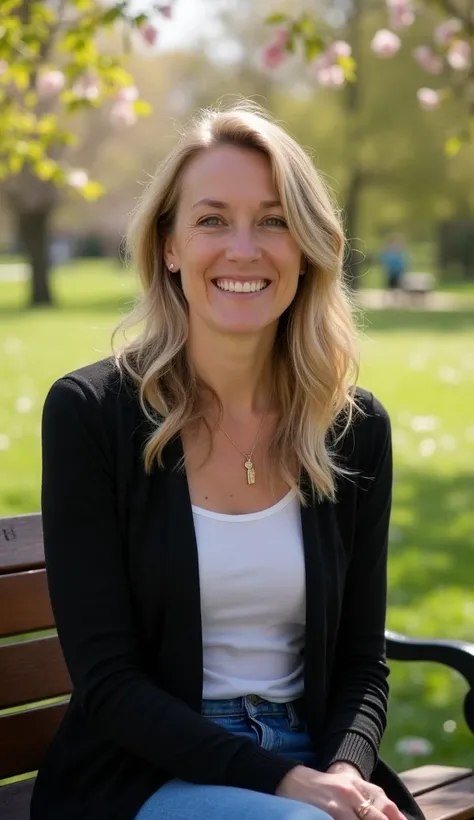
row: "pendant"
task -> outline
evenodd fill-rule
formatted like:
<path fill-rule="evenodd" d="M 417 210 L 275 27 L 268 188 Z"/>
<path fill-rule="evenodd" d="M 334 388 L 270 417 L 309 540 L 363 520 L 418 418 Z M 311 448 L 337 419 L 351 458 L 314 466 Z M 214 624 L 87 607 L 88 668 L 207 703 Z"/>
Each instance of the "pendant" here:
<path fill-rule="evenodd" d="M 247 471 L 247 481 L 248 485 L 253 485 L 256 481 L 255 471 L 254 466 L 252 461 L 249 457 L 245 463 L 245 467 Z"/>

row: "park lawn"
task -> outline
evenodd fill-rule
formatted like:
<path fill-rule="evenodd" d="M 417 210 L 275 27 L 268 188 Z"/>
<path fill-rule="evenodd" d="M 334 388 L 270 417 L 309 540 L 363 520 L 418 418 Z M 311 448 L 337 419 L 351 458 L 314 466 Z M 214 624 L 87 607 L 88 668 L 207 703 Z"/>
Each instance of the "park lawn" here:
<path fill-rule="evenodd" d="M 436 313 L 390 310 L 365 313 L 360 383 L 374 391 L 390 411 L 393 427 L 395 466 L 394 504 L 390 540 L 388 627 L 412 635 L 474 640 L 474 588 L 472 584 L 474 556 L 474 333 L 474 312 Z M 42 402 L 52 381 L 72 369 L 110 354 L 110 335 L 116 322 L 132 303 L 136 289 L 132 275 L 110 263 L 82 262 L 58 272 L 53 279 L 59 309 L 24 310 L 26 287 L 23 283 L 0 283 L 0 516 L 39 510 L 40 472 L 40 422 Z M 400 740 L 412 735 L 428 739 L 433 751 L 420 761 L 472 766 L 472 738 L 463 722 L 461 706 L 466 684 L 454 673 L 431 664 L 392 664 L 389 723 L 381 751 L 385 759 L 399 770 L 421 762 L 396 747 Z"/>

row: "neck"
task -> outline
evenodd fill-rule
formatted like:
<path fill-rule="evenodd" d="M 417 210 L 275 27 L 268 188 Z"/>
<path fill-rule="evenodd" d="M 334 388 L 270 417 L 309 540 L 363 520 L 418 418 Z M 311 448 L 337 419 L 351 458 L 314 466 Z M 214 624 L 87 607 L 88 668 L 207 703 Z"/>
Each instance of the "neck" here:
<path fill-rule="evenodd" d="M 225 419 L 240 421 L 247 417 L 268 411 L 272 390 L 272 352 L 274 343 L 276 328 L 270 327 L 261 332 L 254 334 L 229 336 L 212 332 L 209 328 L 200 326 L 198 330 L 190 323 L 188 343 L 188 349 L 191 360 L 198 376 L 215 391 L 221 402 Z"/>

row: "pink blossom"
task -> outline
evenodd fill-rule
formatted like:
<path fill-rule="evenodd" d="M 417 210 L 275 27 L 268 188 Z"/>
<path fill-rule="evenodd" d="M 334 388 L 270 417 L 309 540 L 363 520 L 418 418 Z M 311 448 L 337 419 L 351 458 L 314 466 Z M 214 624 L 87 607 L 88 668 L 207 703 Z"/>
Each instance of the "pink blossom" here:
<path fill-rule="evenodd" d="M 157 39 L 158 32 L 157 28 L 150 23 L 148 23 L 140 30 L 144 40 L 150 45 L 154 45 Z"/>
<path fill-rule="evenodd" d="M 121 127 L 126 127 L 134 125 L 138 118 L 132 106 L 129 101 L 123 100 L 124 101 L 119 101 L 114 104 L 110 112 L 110 120 L 112 124 Z"/>
<path fill-rule="evenodd" d="M 422 109 L 426 111 L 431 111 L 435 110 L 440 107 L 441 101 L 441 96 L 439 92 L 433 89 L 427 88 L 420 88 L 417 93 L 417 97 L 419 102 Z"/>
<path fill-rule="evenodd" d="M 456 18 L 450 18 L 436 27 L 434 33 L 434 39 L 437 44 L 442 47 L 446 47 L 449 46 L 454 36 L 462 30 L 462 21 Z"/>
<path fill-rule="evenodd" d="M 158 5 L 154 7 L 156 8 L 156 10 L 164 17 L 167 19 L 171 19 L 172 15 L 172 6 L 170 5 L 164 5 L 162 6 Z"/>
<path fill-rule="evenodd" d="M 64 74 L 59 70 L 49 70 L 38 75 L 36 86 L 39 95 L 44 98 L 52 96 L 60 92 L 64 88 L 65 82 Z"/>
<path fill-rule="evenodd" d="M 340 58 L 345 58 L 350 57 L 352 53 L 352 49 L 349 43 L 341 40 L 333 42 L 328 48 L 326 52 L 327 56 L 332 60 L 336 60 Z"/>
<path fill-rule="evenodd" d="M 396 34 L 386 29 L 380 29 L 375 35 L 372 41 L 371 46 L 372 49 L 377 56 L 383 58 L 390 58 L 398 52 L 401 46 L 401 40 Z"/>
<path fill-rule="evenodd" d="M 415 58 L 422 68 L 429 73 L 436 75 L 441 73 L 443 69 L 443 62 L 439 56 L 435 54 L 429 46 L 420 46 L 414 49 L 413 54 Z"/>
<path fill-rule="evenodd" d="M 83 188 L 87 184 L 88 180 L 88 175 L 86 171 L 82 169 L 75 169 L 68 173 L 67 180 L 70 186 L 74 188 Z"/>
<path fill-rule="evenodd" d="M 320 68 L 316 73 L 317 80 L 320 85 L 326 87 L 342 87 L 345 82 L 345 77 L 344 72 L 341 66 L 337 64 L 333 64 L 332 66 Z"/>
<path fill-rule="evenodd" d="M 321 70 L 327 69 L 331 68 L 334 64 L 334 59 L 331 53 L 331 45 L 327 50 L 312 61 L 309 67 L 311 73 L 317 76 Z"/>
<path fill-rule="evenodd" d="M 138 98 L 138 90 L 136 86 L 123 86 L 119 91 L 117 95 L 117 99 L 122 102 L 132 102 Z"/>
<path fill-rule="evenodd" d="M 411 26 L 415 20 L 415 15 L 410 0 L 387 0 L 387 4 L 390 20 L 390 25 L 394 28 L 405 28 Z"/>
<path fill-rule="evenodd" d="M 462 40 L 457 40 L 450 47 L 446 57 L 448 64 L 455 70 L 461 71 L 467 69 L 471 64 L 471 48 L 469 42 Z"/>
<path fill-rule="evenodd" d="M 265 67 L 271 69 L 275 68 L 285 60 L 286 54 L 284 46 L 277 42 L 272 42 L 263 48 L 262 53 L 262 59 Z"/>
<path fill-rule="evenodd" d="M 275 31 L 274 41 L 273 42 L 281 46 L 286 46 L 288 41 L 289 35 L 288 29 L 282 28 Z"/>
<path fill-rule="evenodd" d="M 95 100 L 99 95 L 99 89 L 98 80 L 90 75 L 86 75 L 79 78 L 74 84 L 72 90 L 76 97 L 82 99 Z"/>
<path fill-rule="evenodd" d="M 410 9 L 402 12 L 394 12 L 390 14 L 390 25 L 394 28 L 407 28 L 413 25 L 415 21 L 415 15 L 414 10 Z"/>

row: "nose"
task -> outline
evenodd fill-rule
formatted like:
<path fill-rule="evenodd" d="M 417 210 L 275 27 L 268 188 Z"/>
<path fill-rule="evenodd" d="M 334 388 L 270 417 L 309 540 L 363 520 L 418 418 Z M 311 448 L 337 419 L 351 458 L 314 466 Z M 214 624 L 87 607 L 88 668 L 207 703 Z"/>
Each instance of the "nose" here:
<path fill-rule="evenodd" d="M 255 240 L 255 236 L 250 228 L 241 228 L 232 232 L 232 236 L 226 251 L 227 260 L 239 263 L 245 263 L 257 261 L 261 258 L 261 251 Z"/>

